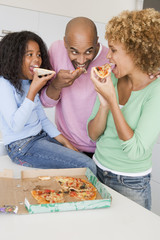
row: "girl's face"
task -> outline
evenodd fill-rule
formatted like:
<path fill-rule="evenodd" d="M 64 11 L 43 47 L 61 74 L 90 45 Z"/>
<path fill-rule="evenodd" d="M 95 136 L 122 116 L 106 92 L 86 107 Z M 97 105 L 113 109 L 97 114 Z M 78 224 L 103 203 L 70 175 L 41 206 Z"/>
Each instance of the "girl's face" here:
<path fill-rule="evenodd" d="M 27 42 L 25 53 L 23 57 L 22 70 L 22 74 L 21 78 L 23 79 L 27 79 L 32 80 L 33 78 L 34 72 L 34 68 L 36 67 L 40 67 L 42 63 L 41 53 L 40 50 L 39 46 L 37 42 L 30 40 L 32 41 L 28 41 L 28 44 Z"/>
<path fill-rule="evenodd" d="M 130 54 L 127 54 L 127 53 L 123 44 L 116 42 L 116 43 L 112 41 L 108 41 L 109 49 L 109 53 L 108 51 L 107 57 L 110 61 L 110 62 L 115 64 L 115 66 L 112 70 L 116 78 L 120 78 L 124 76 L 132 74 L 135 69 L 135 65 L 132 58 Z"/>

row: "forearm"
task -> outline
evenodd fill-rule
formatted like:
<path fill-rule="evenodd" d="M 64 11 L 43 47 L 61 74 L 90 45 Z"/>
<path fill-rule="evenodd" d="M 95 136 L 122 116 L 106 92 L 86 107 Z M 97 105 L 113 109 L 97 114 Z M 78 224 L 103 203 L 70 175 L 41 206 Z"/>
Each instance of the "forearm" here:
<path fill-rule="evenodd" d="M 96 141 L 99 137 L 100 136 L 101 136 L 106 128 L 106 125 L 109 108 L 108 107 L 104 107 L 100 105 L 99 109 L 96 116 L 95 117 L 95 118 L 90 121 L 88 125 L 88 129 L 89 137 L 94 141 Z"/>
<path fill-rule="evenodd" d="M 75 151 L 79 151 L 67 140 L 69 139 L 67 139 L 61 134 L 60 134 L 54 138 L 64 146 Z"/>
<path fill-rule="evenodd" d="M 118 105 L 117 100 L 116 102 L 112 102 L 112 104 L 110 106 L 110 110 L 111 110 L 115 125 L 118 135 L 121 140 L 126 141 L 133 137 L 134 132 L 127 123 Z"/>
<path fill-rule="evenodd" d="M 50 83 L 46 90 L 46 93 L 49 98 L 56 100 L 58 100 L 60 96 L 61 89 L 58 89 L 54 87 L 53 83 Z"/>

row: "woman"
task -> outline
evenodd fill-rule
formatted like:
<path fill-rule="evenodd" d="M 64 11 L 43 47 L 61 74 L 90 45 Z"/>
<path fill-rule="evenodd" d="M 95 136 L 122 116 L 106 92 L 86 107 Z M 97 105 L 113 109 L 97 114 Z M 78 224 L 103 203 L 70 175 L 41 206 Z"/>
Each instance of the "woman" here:
<path fill-rule="evenodd" d="M 40 102 L 38 93 L 48 80 L 53 77 L 54 73 L 40 78 L 36 72 L 35 68 L 50 68 L 49 59 L 47 53 L 47 49 L 42 39 L 35 33 L 28 31 L 21 31 L 8 34 L 0 41 L 0 126 L 3 137 L 3 140 L 8 154 L 12 160 L 14 162 L 21 165 L 37 168 L 72 168 L 89 167 L 96 175 L 96 167 L 93 160 L 83 154 L 77 152 L 75 148 L 57 129 L 48 119 L 45 114 L 42 106 Z"/>
<path fill-rule="evenodd" d="M 91 77 L 98 95 L 92 114 L 88 121 L 88 132 L 91 139 L 97 141 L 95 154 L 93 158 L 98 166 L 98 177 L 102 182 L 148 209 L 152 208 L 151 207 L 150 176 L 152 168 L 151 158 L 153 146 L 160 132 L 160 78 L 149 78 L 149 72 L 157 73 L 159 69 L 160 63 L 160 13 L 152 9 L 146 9 L 141 11 L 127 11 L 123 12 L 118 16 L 111 19 L 106 28 L 106 32 L 105 36 L 108 41 L 109 51 L 107 56 L 111 63 L 115 65 L 113 71 L 109 77 L 103 81 L 97 78 L 93 68 L 91 73 Z"/>

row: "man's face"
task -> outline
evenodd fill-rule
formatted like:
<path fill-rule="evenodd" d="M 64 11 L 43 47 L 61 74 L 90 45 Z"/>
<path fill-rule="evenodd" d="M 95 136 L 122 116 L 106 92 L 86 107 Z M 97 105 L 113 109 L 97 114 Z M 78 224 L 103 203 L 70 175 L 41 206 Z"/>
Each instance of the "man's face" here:
<path fill-rule="evenodd" d="M 69 36 L 65 37 L 64 39 L 66 50 L 67 48 L 68 55 L 75 69 L 80 68 L 84 68 L 87 70 L 88 67 L 91 62 L 95 57 L 97 54 L 99 49 L 98 38 L 96 40 L 95 37 L 94 38 L 93 34 L 81 33 L 70 33 Z"/>

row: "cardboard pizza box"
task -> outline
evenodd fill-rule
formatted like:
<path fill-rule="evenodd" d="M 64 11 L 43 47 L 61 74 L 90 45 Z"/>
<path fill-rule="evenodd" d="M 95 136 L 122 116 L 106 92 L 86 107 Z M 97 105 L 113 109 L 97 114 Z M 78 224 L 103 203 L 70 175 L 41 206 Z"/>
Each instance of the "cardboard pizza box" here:
<path fill-rule="evenodd" d="M 111 196 L 104 186 L 88 168 L 76 168 L 74 169 L 36 169 L 21 171 L 21 179 L 16 179 L 12 177 L 11 171 L 5 171 L 0 174 L 0 196 L 4 196 L 0 198 L 0 207 L 6 205 L 17 206 L 18 210 L 17 214 L 39 213 L 56 212 L 65 211 L 82 210 L 89 209 L 106 208 L 111 206 Z M 37 204 L 36 200 L 32 197 L 31 192 L 34 188 L 39 187 L 56 190 L 60 186 L 53 181 L 54 176 L 68 176 L 79 177 L 90 181 L 97 189 L 97 196 L 95 200 L 79 201 L 75 200 L 67 199 L 67 202 L 62 203 L 42 204 Z M 38 178 L 43 176 L 47 177 L 51 177 L 46 180 L 42 180 Z"/>

